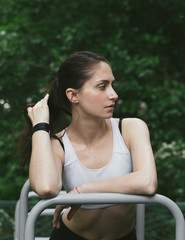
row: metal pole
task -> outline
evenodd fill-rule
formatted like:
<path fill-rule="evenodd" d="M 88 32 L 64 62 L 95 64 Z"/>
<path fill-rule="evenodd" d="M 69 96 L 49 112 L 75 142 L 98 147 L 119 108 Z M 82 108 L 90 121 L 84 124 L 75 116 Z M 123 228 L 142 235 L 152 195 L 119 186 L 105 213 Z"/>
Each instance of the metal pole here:
<path fill-rule="evenodd" d="M 28 194 L 30 187 L 30 185 L 29 180 L 27 180 L 24 185 L 21 191 L 19 203 L 19 237 L 18 235 L 19 239 L 17 240 L 24 240 L 25 229 L 27 217 L 28 209 Z"/>
<path fill-rule="evenodd" d="M 137 204 L 136 213 L 136 230 L 137 240 L 144 240 L 145 238 L 145 204 Z"/>
<path fill-rule="evenodd" d="M 177 205 L 173 201 L 166 197 L 161 195 L 157 194 L 151 197 L 148 196 L 132 195 L 112 193 L 90 193 L 88 194 L 60 194 L 54 198 L 39 201 L 33 208 L 30 213 L 27 219 L 25 233 L 25 240 L 34 240 L 35 230 L 35 226 L 36 220 L 43 210 L 47 208 L 52 205 L 60 204 L 64 204 L 68 205 L 73 204 L 108 204 L 112 203 L 117 204 L 131 203 L 136 204 L 158 204 L 162 205 L 170 210 L 175 220 L 175 232 L 176 240 L 185 240 L 185 224 L 183 215 L 181 211 Z"/>
<path fill-rule="evenodd" d="M 20 236 L 19 238 L 19 213 L 20 205 L 19 207 L 20 201 L 18 200 L 16 204 L 15 211 L 15 215 L 14 213 L 15 217 L 15 221 L 14 236 L 14 240 L 19 240 Z"/>

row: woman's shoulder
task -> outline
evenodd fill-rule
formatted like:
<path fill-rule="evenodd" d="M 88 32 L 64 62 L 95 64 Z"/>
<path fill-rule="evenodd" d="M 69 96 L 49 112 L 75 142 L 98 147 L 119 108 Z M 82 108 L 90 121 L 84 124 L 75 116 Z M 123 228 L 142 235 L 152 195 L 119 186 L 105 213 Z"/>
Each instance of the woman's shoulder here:
<path fill-rule="evenodd" d="M 122 136 L 124 141 L 126 145 L 130 152 L 131 150 L 131 143 L 136 143 L 142 139 L 149 139 L 149 131 L 146 123 L 142 119 L 136 118 L 123 118 L 122 121 Z M 118 123 L 119 125 L 119 118 L 115 118 L 115 119 Z"/>
<path fill-rule="evenodd" d="M 137 134 L 138 131 L 148 132 L 148 127 L 144 120 L 143 120 L 139 118 L 121 118 L 122 120 L 122 133 L 127 132 L 125 133 L 129 133 L 128 134 L 132 132 L 133 133 Z M 117 122 L 118 124 L 120 118 L 114 118 Z"/>
<path fill-rule="evenodd" d="M 122 124 L 133 124 L 136 125 L 134 124 L 141 125 L 145 125 L 146 126 L 147 125 L 144 120 L 143 120 L 139 118 L 124 118 L 120 117 L 120 118 L 114 118 L 118 123 L 120 119 L 122 119 Z"/>

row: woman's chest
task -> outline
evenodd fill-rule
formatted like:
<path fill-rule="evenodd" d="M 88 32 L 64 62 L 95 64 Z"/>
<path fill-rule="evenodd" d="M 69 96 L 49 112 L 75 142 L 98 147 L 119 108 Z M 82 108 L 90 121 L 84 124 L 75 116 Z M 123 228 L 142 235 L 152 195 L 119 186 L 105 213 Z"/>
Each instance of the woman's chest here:
<path fill-rule="evenodd" d="M 63 173 L 62 172 L 63 183 L 65 187 L 66 191 L 68 191 L 75 187 L 73 186 L 78 186 L 84 183 L 96 181 L 101 180 L 106 180 L 125 175 L 131 172 L 132 170 L 132 160 L 130 154 L 114 153 L 113 154 L 112 159 L 105 165 L 101 168 L 86 168 L 77 158 L 73 160 L 70 164 L 64 166 Z"/>
<path fill-rule="evenodd" d="M 71 142 L 72 147 L 75 153 L 75 154 L 80 162 L 85 168 L 92 169 L 97 169 L 101 168 L 105 166 L 111 161 L 114 149 L 113 144 L 114 146 L 112 132 L 109 132 L 111 133 L 107 133 L 103 138 L 98 139 L 90 144 L 78 143 Z"/>
<path fill-rule="evenodd" d="M 78 150 L 77 148 L 75 151 L 79 161 L 85 168 L 92 169 L 97 169 L 101 168 L 105 166 L 111 161 L 113 153 L 113 149 L 112 145 L 108 144 L 103 144 L 105 145 L 93 147 L 87 148 L 89 147 L 83 147 L 80 149 Z"/>

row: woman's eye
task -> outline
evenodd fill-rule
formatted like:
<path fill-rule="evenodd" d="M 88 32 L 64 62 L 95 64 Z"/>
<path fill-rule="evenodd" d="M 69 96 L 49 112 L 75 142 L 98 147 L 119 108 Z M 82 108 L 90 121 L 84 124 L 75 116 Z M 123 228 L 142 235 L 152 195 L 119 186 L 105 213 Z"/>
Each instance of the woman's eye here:
<path fill-rule="evenodd" d="M 104 85 L 99 85 L 99 89 L 102 90 L 103 90 L 107 87 Z"/>

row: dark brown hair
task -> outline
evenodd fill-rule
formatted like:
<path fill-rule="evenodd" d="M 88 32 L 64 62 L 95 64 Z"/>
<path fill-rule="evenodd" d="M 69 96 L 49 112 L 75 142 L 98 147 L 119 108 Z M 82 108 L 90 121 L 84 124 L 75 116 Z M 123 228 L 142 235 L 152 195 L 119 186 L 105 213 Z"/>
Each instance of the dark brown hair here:
<path fill-rule="evenodd" d="M 77 52 L 69 56 L 61 65 L 58 71 L 56 79 L 53 80 L 49 88 L 49 98 L 48 103 L 50 115 L 50 124 L 51 136 L 56 130 L 59 124 L 64 118 L 65 113 L 71 115 L 71 104 L 66 95 L 66 89 L 71 88 L 79 90 L 83 87 L 84 83 L 92 77 L 95 69 L 100 62 L 104 62 L 109 63 L 104 57 L 96 53 L 85 51 Z M 31 105 L 29 103 L 24 110 L 24 114 L 26 122 L 25 126 L 19 138 L 18 150 L 20 158 L 20 165 L 24 165 L 28 161 L 30 160 L 31 152 L 31 138 L 30 134 L 32 125 L 27 113 L 27 107 Z M 32 103 L 31 106 L 35 106 Z"/>

